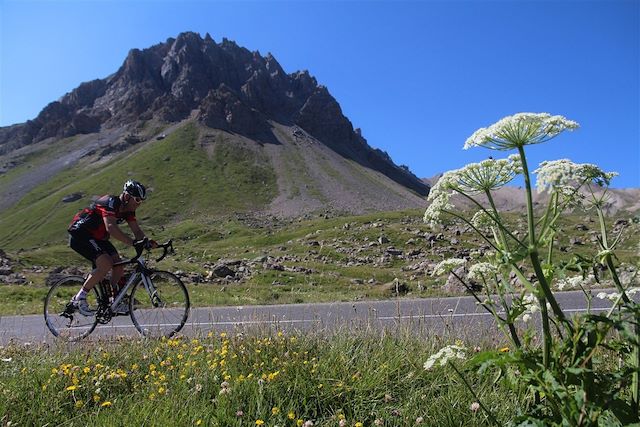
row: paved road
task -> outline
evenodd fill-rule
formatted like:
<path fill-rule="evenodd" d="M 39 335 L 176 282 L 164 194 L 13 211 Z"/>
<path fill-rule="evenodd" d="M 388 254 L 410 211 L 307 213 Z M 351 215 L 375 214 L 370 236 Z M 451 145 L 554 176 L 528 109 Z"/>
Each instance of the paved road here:
<path fill-rule="evenodd" d="M 407 299 L 388 301 L 374 301 L 349 303 L 308 304 L 232 307 L 193 308 L 187 324 L 182 331 L 187 335 L 192 336 L 213 331 L 219 332 L 266 328 L 282 330 L 321 331 L 335 331 L 341 328 L 386 330 L 390 331 L 407 330 L 413 333 L 438 334 L 450 333 L 462 338 L 480 337 L 495 330 L 492 317 L 469 296 L 464 297 Z M 11 342 L 32 343 L 51 342 L 55 339 L 45 326 L 42 315 L 0 317 L 0 344 Z M 115 318 L 109 325 L 99 325 L 89 339 L 127 335 L 138 335 L 128 316 Z M 564 292 L 556 294 L 558 301 L 567 314 L 587 311 L 583 292 Z M 592 310 L 605 310 L 612 304 L 608 301 L 593 299 Z"/>

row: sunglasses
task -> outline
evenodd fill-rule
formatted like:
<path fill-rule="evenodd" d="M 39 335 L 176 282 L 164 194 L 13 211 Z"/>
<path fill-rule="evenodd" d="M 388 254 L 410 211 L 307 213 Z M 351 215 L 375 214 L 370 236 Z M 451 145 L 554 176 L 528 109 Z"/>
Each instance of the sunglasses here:
<path fill-rule="evenodd" d="M 145 199 L 135 196 L 133 196 L 127 193 L 131 199 L 132 199 L 137 203 L 139 204 L 143 202 L 144 200 Z"/>

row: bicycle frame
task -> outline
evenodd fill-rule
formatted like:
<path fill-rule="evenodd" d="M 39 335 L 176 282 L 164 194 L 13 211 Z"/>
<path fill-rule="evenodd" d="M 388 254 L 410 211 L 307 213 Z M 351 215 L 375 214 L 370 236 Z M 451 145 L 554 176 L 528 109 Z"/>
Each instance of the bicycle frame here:
<path fill-rule="evenodd" d="M 141 248 L 137 250 L 136 256 L 128 260 L 124 260 L 113 264 L 114 267 L 132 264 L 137 264 L 136 271 L 131 275 L 122 289 L 120 289 L 108 306 L 108 307 L 112 315 L 116 309 L 131 287 L 141 280 L 151 299 L 153 305 L 156 306 L 157 292 L 152 282 L 149 277 L 153 272 L 153 270 L 147 267 L 144 258 L 141 257 L 143 249 Z M 172 240 L 170 240 L 166 243 L 158 246 L 164 249 L 163 255 L 156 260 L 157 263 L 162 260 L 169 252 L 173 252 Z"/>

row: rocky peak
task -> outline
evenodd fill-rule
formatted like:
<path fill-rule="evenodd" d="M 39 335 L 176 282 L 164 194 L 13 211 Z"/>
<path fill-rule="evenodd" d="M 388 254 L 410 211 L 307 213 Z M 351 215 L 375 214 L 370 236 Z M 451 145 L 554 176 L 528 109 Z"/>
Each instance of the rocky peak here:
<path fill-rule="evenodd" d="M 147 49 L 132 49 L 118 71 L 105 79 L 84 83 L 44 109 L 36 119 L 10 131 L 0 128 L 0 153 L 16 147 L 50 137 L 60 137 L 97 131 L 101 128 L 117 127 L 155 118 L 170 122 L 182 120 L 195 110 L 199 120 L 211 127 L 225 129 L 254 138 L 260 137 L 262 141 L 268 141 L 272 121 L 298 126 L 337 152 L 367 166 L 377 169 L 421 194 L 428 193 L 428 186 L 369 146 L 344 115 L 338 103 L 326 87 L 322 86 L 305 70 L 287 74 L 271 53 L 263 57 L 258 51 L 252 52 L 225 38 L 217 44 L 208 33 L 203 39 L 195 32 L 185 32 Z"/>

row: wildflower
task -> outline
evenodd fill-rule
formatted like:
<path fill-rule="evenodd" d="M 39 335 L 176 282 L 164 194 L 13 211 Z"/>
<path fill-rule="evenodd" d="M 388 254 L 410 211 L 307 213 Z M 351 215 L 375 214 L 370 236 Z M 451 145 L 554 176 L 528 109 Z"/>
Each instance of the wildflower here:
<path fill-rule="evenodd" d="M 236 413 L 236 417 L 242 417 L 244 416 L 244 412 L 242 410 L 238 410 Z"/>
<path fill-rule="evenodd" d="M 363 423 L 361 422 L 356 422 L 354 427 L 363 427 Z"/>
<path fill-rule="evenodd" d="M 295 419 L 295 413 L 292 411 L 291 410 L 288 414 L 288 419 L 292 420 Z"/>
<path fill-rule="evenodd" d="M 491 277 L 497 274 L 497 270 L 494 265 L 486 262 L 481 262 L 483 263 L 478 263 L 471 266 L 467 275 L 468 278 L 479 282 L 485 282 L 489 276 Z"/>
<path fill-rule="evenodd" d="M 281 410 L 277 407 L 273 407 L 271 411 L 274 416 L 278 414 L 280 411 Z"/>
<path fill-rule="evenodd" d="M 487 230 L 496 225 L 496 223 L 492 217 L 484 210 L 480 210 L 474 214 L 470 221 L 472 225 L 481 230 Z"/>
<path fill-rule="evenodd" d="M 338 425 L 340 427 L 346 427 L 347 425 L 347 421 L 344 419 L 340 419 Z"/>
<path fill-rule="evenodd" d="M 572 188 L 575 183 L 592 182 L 601 187 L 610 184 L 610 181 L 619 174 L 615 172 L 605 172 L 597 166 L 593 164 L 577 164 L 568 159 L 561 159 L 553 161 L 544 161 L 540 164 L 539 168 L 534 171 L 537 174 L 536 187 L 539 193 L 549 189 L 568 187 Z"/>
<path fill-rule="evenodd" d="M 84 402 L 81 400 L 77 400 L 75 403 L 75 407 L 79 409 L 80 408 L 84 406 Z"/>
<path fill-rule="evenodd" d="M 460 359 L 464 360 L 466 357 L 465 352 L 468 350 L 464 347 L 456 345 L 450 345 L 443 348 L 435 354 L 429 357 L 427 361 L 424 364 L 424 369 L 428 370 L 432 368 L 435 364 L 435 363 L 439 362 L 440 366 L 445 366 L 450 360 L 455 359 Z"/>
<path fill-rule="evenodd" d="M 509 347 L 502 347 L 504 348 L 500 348 L 499 351 L 499 352 L 506 353 L 504 352 L 508 352 L 510 351 Z"/>
<path fill-rule="evenodd" d="M 383 426 L 384 424 L 384 420 L 380 419 L 375 419 L 374 421 L 374 425 L 377 426 Z"/>
<path fill-rule="evenodd" d="M 425 419 L 421 416 L 420 416 L 416 418 L 415 423 L 416 424 L 421 424 L 424 420 Z"/>
<path fill-rule="evenodd" d="M 480 404 L 477 402 L 473 402 L 470 407 L 470 410 L 475 413 L 480 409 Z"/>
<path fill-rule="evenodd" d="M 567 119 L 559 115 L 553 116 L 547 113 L 520 113 L 504 118 L 487 128 L 481 128 L 465 141 L 464 149 L 479 146 L 497 150 L 509 150 L 527 145 L 541 143 L 551 139 L 566 130 L 573 130 L 579 127 L 578 123 Z"/>
<path fill-rule="evenodd" d="M 617 301 L 621 294 L 616 292 L 610 293 L 609 294 L 605 292 L 601 292 L 596 295 L 596 297 L 599 299 L 608 299 L 611 301 Z"/>
<path fill-rule="evenodd" d="M 303 427 L 311 427 L 315 424 L 310 420 L 306 420 L 308 421 L 304 422 Z"/>
<path fill-rule="evenodd" d="M 259 425 L 258 426 L 264 425 L 264 421 L 260 419 L 259 419 L 255 421 L 255 425 Z"/>
<path fill-rule="evenodd" d="M 202 419 L 198 419 L 198 420 L 194 423 L 198 426 L 202 424 Z"/>
<path fill-rule="evenodd" d="M 66 391 L 75 391 L 78 387 L 79 386 L 73 385 L 66 387 Z"/>
<path fill-rule="evenodd" d="M 302 427 L 304 425 L 304 421 L 302 419 L 298 419 L 296 422 L 296 426 L 298 427 Z"/>
<path fill-rule="evenodd" d="M 110 401 L 106 401 L 104 402 L 99 406 L 104 407 L 108 407 L 112 406 L 112 402 Z"/>
<path fill-rule="evenodd" d="M 465 264 L 467 260 L 456 258 L 452 258 L 440 262 L 434 269 L 432 276 L 436 276 L 446 274 L 444 273 L 449 273 L 459 267 Z"/>

